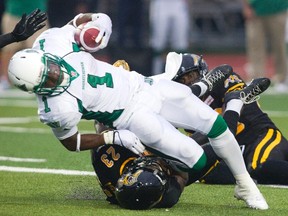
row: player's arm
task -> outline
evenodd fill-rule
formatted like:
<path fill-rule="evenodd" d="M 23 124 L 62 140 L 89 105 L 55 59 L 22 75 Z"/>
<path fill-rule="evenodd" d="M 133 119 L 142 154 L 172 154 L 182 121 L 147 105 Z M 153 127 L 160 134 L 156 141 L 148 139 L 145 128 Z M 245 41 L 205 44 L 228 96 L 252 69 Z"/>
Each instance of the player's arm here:
<path fill-rule="evenodd" d="M 0 48 L 12 43 L 21 41 L 25 40 L 31 36 L 40 29 L 44 27 L 45 25 L 44 21 L 48 18 L 47 17 L 46 13 L 42 12 L 38 9 L 36 9 L 28 15 L 24 14 L 23 13 L 21 20 L 17 23 L 12 32 L 5 34 L 0 36 Z"/>
<path fill-rule="evenodd" d="M 71 151 L 75 151 L 79 152 L 80 151 L 87 150 L 99 147 L 99 146 L 107 144 L 114 144 L 122 146 L 130 150 L 135 153 L 140 155 L 144 153 L 145 148 L 144 146 L 139 139 L 135 134 L 127 130 L 110 130 L 112 131 L 107 131 L 101 134 L 81 134 L 78 132 L 73 135 L 63 139 L 60 139 L 60 141 L 66 148 L 67 149 Z"/>
<path fill-rule="evenodd" d="M 68 24 L 73 25 L 76 27 L 84 23 L 88 23 L 86 22 L 92 21 L 92 14 L 94 13 L 79 13 L 81 14 L 76 15 L 73 19 L 68 22 Z"/>
<path fill-rule="evenodd" d="M 81 151 L 96 148 L 102 145 L 105 145 L 104 135 L 102 134 L 84 134 L 76 133 L 76 134 L 60 141 L 64 146 L 67 150 L 72 151 Z"/>
<path fill-rule="evenodd" d="M 112 33 L 112 22 L 109 16 L 103 13 L 83 13 L 85 14 L 80 13 L 72 20 L 67 24 L 73 25 L 76 29 L 80 25 L 86 23 L 84 26 L 91 26 L 95 27 L 99 29 L 99 32 L 95 40 L 97 42 L 95 43 L 100 43 L 99 48 L 100 49 L 102 49 L 106 47 L 109 41 L 111 33 Z"/>

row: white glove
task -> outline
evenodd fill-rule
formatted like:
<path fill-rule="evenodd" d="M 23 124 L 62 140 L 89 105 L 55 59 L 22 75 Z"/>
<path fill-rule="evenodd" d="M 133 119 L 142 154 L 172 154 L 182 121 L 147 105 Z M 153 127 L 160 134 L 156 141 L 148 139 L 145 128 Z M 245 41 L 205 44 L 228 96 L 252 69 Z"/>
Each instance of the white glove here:
<path fill-rule="evenodd" d="M 102 49 L 106 47 L 109 41 L 111 33 L 112 33 L 112 22 L 109 16 L 103 13 L 96 13 L 91 15 L 92 20 L 90 24 L 98 28 L 100 31 L 96 39 L 95 38 L 96 43 L 99 43 L 101 41 L 99 48 Z"/>
<path fill-rule="evenodd" d="M 104 133 L 103 134 L 105 143 L 108 144 L 116 144 L 124 147 L 130 150 L 136 154 L 141 155 L 142 155 L 145 149 L 144 145 L 143 145 L 139 139 L 135 134 L 128 130 L 116 130 L 112 131 L 108 131 Z"/>

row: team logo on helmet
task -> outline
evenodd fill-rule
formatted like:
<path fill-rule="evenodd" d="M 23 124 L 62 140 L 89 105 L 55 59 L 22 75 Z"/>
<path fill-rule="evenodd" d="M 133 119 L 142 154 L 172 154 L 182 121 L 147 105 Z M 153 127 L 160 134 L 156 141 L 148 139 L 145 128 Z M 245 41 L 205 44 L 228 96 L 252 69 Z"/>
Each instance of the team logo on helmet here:
<path fill-rule="evenodd" d="M 119 186 L 124 186 L 122 185 L 129 186 L 130 186 L 136 183 L 138 180 L 139 175 L 143 172 L 143 170 L 139 170 L 131 175 L 127 175 L 122 179 L 119 180 Z"/>

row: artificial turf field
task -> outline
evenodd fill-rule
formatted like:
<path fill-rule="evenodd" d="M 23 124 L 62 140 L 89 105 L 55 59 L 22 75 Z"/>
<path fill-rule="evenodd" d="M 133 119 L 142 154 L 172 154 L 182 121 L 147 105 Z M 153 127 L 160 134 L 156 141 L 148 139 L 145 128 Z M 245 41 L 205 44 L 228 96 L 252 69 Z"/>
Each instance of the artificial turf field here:
<path fill-rule="evenodd" d="M 0 212 L 0 216 L 9 215 L 13 216 L 24 215 L 78 215 L 84 216 L 89 215 L 105 216 L 104 215 L 126 216 L 149 215 L 153 216 L 172 215 L 230 215 L 287 215 L 288 209 L 288 189 L 263 186 L 259 186 L 270 207 L 267 211 L 252 210 L 247 208 L 244 203 L 233 198 L 234 186 L 213 186 L 196 183 L 186 188 L 181 197 L 179 203 L 170 209 L 154 209 L 146 211 L 134 211 L 122 209 L 105 201 L 105 197 L 98 184 L 91 165 L 89 151 L 77 153 L 67 151 L 54 137 L 49 128 L 38 121 L 35 97 L 21 93 L 15 89 L 5 94 L 0 94 Z M 286 94 L 278 95 L 271 95 L 264 93 L 259 102 L 263 110 L 267 112 L 284 134 L 288 138 L 287 126 L 288 122 L 288 103 Z M 93 122 L 82 121 L 79 128 L 81 132 L 94 132 Z"/>

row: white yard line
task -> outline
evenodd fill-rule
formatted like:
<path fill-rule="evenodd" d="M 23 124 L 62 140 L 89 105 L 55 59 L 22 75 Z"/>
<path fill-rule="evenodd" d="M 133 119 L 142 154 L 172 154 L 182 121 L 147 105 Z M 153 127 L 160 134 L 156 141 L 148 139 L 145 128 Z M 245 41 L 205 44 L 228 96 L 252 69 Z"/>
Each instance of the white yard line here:
<path fill-rule="evenodd" d="M 84 176 L 96 176 L 95 172 L 84 171 L 74 170 L 55 169 L 37 168 L 16 167 L 6 166 L 0 166 L 0 171 L 15 172 L 35 173 L 37 173 L 54 174 L 67 175 L 74 175 L 79 176 L 77 175 Z M 283 189 L 287 189 L 288 187 L 288 186 L 282 185 L 262 185 L 260 186 L 266 187 L 279 188 Z M 198 181 L 197 183 L 199 183 Z"/>
<path fill-rule="evenodd" d="M 0 161 L 5 161 L 20 162 L 29 162 L 40 163 L 48 161 L 45 159 L 27 158 L 20 158 L 12 157 L 0 156 Z"/>
<path fill-rule="evenodd" d="M 288 186 L 284 185 L 260 185 L 263 186 L 275 188 L 282 188 L 287 189 L 288 187 Z"/>
<path fill-rule="evenodd" d="M 266 110 L 268 111 L 263 111 L 269 115 L 269 117 L 288 117 L 288 111 L 272 111 Z"/>
<path fill-rule="evenodd" d="M 37 128 L 33 128 L 17 127 L 12 127 L 0 126 L 0 132 L 4 132 L 19 133 L 38 133 L 45 134 L 52 133 L 50 129 L 49 131 L 49 128 L 45 129 Z"/>
<path fill-rule="evenodd" d="M 34 99 L 35 101 L 35 97 L 36 98 L 34 94 L 27 94 L 27 92 L 20 91 L 19 89 L 8 89 L 10 90 L 1 91 L 0 98 L 2 99 L 3 97 L 3 99 L 7 98 L 11 99 L 12 98 L 17 98 L 30 99 Z"/>
<path fill-rule="evenodd" d="M 0 106 L 3 107 L 7 106 L 16 107 L 26 107 L 37 108 L 37 102 L 34 100 L 12 100 L 0 99 Z"/>
<path fill-rule="evenodd" d="M 17 133 L 29 133 L 46 134 L 53 134 L 51 130 L 50 130 L 48 126 L 47 125 L 47 129 L 37 128 L 30 128 L 20 127 L 16 127 L 0 126 L 0 132 L 4 132 Z M 82 130 L 79 132 L 84 133 L 95 133 L 95 131 L 93 130 Z"/>
<path fill-rule="evenodd" d="M 16 167 L 9 166 L 0 166 L 0 171 L 18 172 L 35 173 L 41 173 L 52 174 L 71 175 L 77 175 L 92 176 L 96 176 L 95 172 L 84 171 L 74 170 L 55 169 L 37 168 Z"/>
<path fill-rule="evenodd" d="M 27 117 L 1 117 L 0 120 L 0 124 L 9 124 L 26 123 L 35 122 L 39 122 L 39 120 L 38 116 L 31 116 Z"/>

